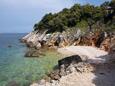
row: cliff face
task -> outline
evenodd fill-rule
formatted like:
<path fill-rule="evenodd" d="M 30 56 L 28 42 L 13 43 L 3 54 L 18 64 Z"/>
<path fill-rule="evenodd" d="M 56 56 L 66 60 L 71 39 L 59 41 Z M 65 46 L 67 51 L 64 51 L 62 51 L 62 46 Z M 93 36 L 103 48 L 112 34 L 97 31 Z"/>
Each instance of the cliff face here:
<path fill-rule="evenodd" d="M 28 47 L 33 47 L 37 49 L 40 49 L 41 47 L 43 48 L 44 46 L 50 48 L 60 48 L 73 45 L 76 46 L 80 45 L 87 46 L 92 46 L 97 47 L 103 50 L 108 51 L 109 51 L 111 46 L 110 46 L 112 42 L 113 44 L 112 40 L 114 40 L 114 38 L 115 34 L 99 31 L 89 32 L 81 32 L 81 30 L 79 29 L 72 30 L 70 29 L 62 32 L 47 33 L 47 29 L 46 31 L 39 32 L 41 31 L 35 31 L 31 32 L 24 37 L 22 38 L 22 42 L 25 42 L 26 43 Z"/>
<path fill-rule="evenodd" d="M 43 39 L 45 35 L 45 31 L 44 33 L 39 33 L 36 31 L 32 31 L 34 32 L 31 32 L 24 37 L 23 37 L 21 41 L 27 44 L 28 47 L 33 47 L 40 48 L 41 46 L 41 45 L 40 41 L 45 39 Z"/>
<path fill-rule="evenodd" d="M 57 47 L 62 47 L 67 46 L 72 44 L 75 39 L 79 38 L 79 37 L 81 34 L 80 30 L 78 30 L 74 32 L 65 31 L 61 33 L 59 32 L 51 33 L 47 33 L 47 31 L 43 31 L 42 33 L 38 31 L 35 31 L 31 32 L 24 37 L 23 37 L 21 41 L 25 43 L 30 47 L 34 47 L 39 49 L 40 48 L 44 46 L 50 47 L 54 47 L 52 48 Z"/>

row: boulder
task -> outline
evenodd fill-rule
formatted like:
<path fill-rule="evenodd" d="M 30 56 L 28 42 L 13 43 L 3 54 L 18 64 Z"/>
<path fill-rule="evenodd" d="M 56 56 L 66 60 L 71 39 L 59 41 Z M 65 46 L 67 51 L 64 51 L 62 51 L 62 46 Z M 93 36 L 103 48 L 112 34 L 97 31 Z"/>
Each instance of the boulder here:
<path fill-rule="evenodd" d="M 46 76 L 50 77 L 51 80 L 58 80 L 63 76 L 68 75 L 66 74 L 71 73 L 75 71 L 76 71 L 76 69 L 74 65 L 75 64 L 80 63 L 78 62 L 82 62 L 81 58 L 79 57 L 81 56 L 75 55 L 71 56 L 70 56 L 62 59 L 58 61 L 58 67 L 53 71 L 49 74 Z"/>
<path fill-rule="evenodd" d="M 79 62 L 82 62 L 82 60 L 80 56 L 76 55 L 73 55 L 62 59 L 58 61 L 58 65 L 60 69 L 63 64 L 65 66 L 63 67 L 67 67 L 71 64 L 75 64 Z"/>
<path fill-rule="evenodd" d="M 73 65 L 78 63 L 83 61 L 82 60 L 80 57 L 81 56 L 75 55 L 73 55 L 62 59 L 58 61 L 59 71 L 60 76 L 64 76 L 77 70 L 75 68 Z"/>

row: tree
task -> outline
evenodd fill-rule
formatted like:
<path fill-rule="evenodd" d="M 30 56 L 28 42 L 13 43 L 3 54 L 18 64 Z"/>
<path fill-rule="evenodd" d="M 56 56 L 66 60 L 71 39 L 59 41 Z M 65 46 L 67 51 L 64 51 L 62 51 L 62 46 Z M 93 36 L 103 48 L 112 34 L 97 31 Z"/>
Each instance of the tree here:
<path fill-rule="evenodd" d="M 89 27 L 90 30 L 92 30 L 94 25 L 95 27 L 97 23 L 103 24 L 109 27 L 114 27 L 115 25 L 113 22 L 115 21 L 115 0 L 110 1 L 112 2 L 105 2 L 101 5 L 100 6 L 96 6 L 88 4 L 84 5 L 76 4 L 69 9 L 68 8 L 64 8 L 63 10 L 58 13 L 53 14 L 51 13 L 45 15 L 40 22 L 35 24 L 34 26 L 34 30 L 46 30 L 47 28 L 48 32 L 53 32 L 58 31 L 62 32 L 63 31 L 67 28 L 76 27 L 78 26 L 79 28 L 83 26 L 85 26 L 85 28 Z M 85 25 L 84 23 L 85 21 Z"/>

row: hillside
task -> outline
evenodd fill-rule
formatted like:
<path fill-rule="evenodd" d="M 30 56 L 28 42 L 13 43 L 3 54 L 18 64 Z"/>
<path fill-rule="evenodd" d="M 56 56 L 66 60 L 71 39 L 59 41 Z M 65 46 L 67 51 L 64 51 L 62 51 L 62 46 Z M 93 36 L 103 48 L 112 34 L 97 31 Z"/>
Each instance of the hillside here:
<path fill-rule="evenodd" d="M 40 22 L 36 23 L 34 26 L 34 30 L 37 31 L 41 31 L 48 30 L 47 32 L 49 33 L 57 31 L 61 32 L 67 29 L 74 28 L 72 27 L 77 28 L 79 28 L 83 30 L 84 31 L 86 31 L 88 28 L 89 30 L 96 29 L 102 29 L 108 31 L 115 30 L 115 22 L 114 24 L 115 20 L 115 0 L 110 1 L 112 2 L 105 2 L 99 6 L 96 6 L 88 4 L 84 5 L 76 4 L 69 9 L 68 8 L 64 8 L 63 10 L 58 13 L 53 14 L 51 13 L 45 15 Z"/>
<path fill-rule="evenodd" d="M 37 49 L 39 49 L 45 47 L 57 49 L 58 48 L 74 45 L 75 46 L 79 45 L 86 46 L 90 46 L 97 47 L 103 50 L 108 51 L 109 51 L 110 47 L 110 43 L 115 34 L 115 1 L 113 0 L 110 2 L 106 2 L 99 6 L 95 6 L 88 4 L 84 5 L 76 4 L 69 9 L 66 8 L 61 11 L 61 12 L 53 14 L 51 13 L 45 15 L 40 22 L 34 25 L 34 31 L 31 32 L 24 37 L 23 37 L 21 41 L 26 43 L 28 47 L 33 47 Z M 29 54 L 25 55 L 28 56 L 28 55 Z"/>

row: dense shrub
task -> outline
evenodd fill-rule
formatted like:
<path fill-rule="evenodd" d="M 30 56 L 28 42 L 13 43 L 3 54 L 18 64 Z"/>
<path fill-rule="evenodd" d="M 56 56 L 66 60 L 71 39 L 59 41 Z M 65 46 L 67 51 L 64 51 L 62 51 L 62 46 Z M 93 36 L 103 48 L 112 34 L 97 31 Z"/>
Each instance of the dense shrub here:
<path fill-rule="evenodd" d="M 110 31 L 115 29 L 115 23 L 114 25 L 115 19 L 115 0 L 110 1 L 112 2 L 105 2 L 101 5 L 100 6 L 96 6 L 88 4 L 84 5 L 76 4 L 69 9 L 65 8 L 60 12 L 58 13 L 53 14 L 51 13 L 47 14 L 43 17 L 41 21 L 34 25 L 34 30 L 46 30 L 47 28 L 48 32 L 52 32 L 59 31 L 61 32 L 66 29 L 69 28 L 75 27 L 80 28 L 89 28 L 89 30 L 95 29 L 92 27 L 98 25 L 98 27 L 100 27 L 104 25 L 105 25 L 108 30 L 108 26 L 110 29 L 109 29 Z"/>

